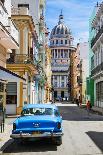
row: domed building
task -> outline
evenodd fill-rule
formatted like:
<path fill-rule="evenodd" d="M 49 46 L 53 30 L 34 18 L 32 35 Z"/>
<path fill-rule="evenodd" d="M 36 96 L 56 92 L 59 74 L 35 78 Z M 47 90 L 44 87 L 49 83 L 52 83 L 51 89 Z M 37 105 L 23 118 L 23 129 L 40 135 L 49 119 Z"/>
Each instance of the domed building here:
<path fill-rule="evenodd" d="M 53 98 L 56 100 L 69 100 L 70 98 L 70 87 L 69 89 L 70 83 L 68 83 L 70 74 L 70 54 L 75 48 L 73 46 L 73 38 L 70 30 L 64 23 L 64 18 L 61 11 L 61 13 L 59 17 L 59 21 L 57 25 L 52 29 L 50 36 L 50 45 L 52 56 L 52 84 L 54 89 L 53 94 Z"/>

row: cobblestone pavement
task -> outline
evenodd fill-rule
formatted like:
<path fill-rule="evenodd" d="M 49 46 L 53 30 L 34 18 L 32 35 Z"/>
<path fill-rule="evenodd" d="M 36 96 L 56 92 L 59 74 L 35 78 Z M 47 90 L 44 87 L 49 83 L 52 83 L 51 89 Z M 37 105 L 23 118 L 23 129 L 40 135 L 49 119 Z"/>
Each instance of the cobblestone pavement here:
<path fill-rule="evenodd" d="M 26 142 L 25 144 L 22 144 L 18 142 L 16 142 L 10 139 L 9 137 L 12 127 L 11 122 L 12 124 L 13 119 L 7 119 L 6 121 L 7 125 L 6 126 L 5 133 L 1 134 L 0 135 L 0 139 L 1 137 L 4 141 L 4 144 L 2 148 L 0 149 L 2 150 L 1 154 L 8 155 L 22 155 L 26 154 L 33 155 L 99 155 L 103 154 L 103 116 L 95 114 L 96 113 L 90 113 L 90 116 L 88 116 L 88 114 L 86 110 L 78 107 L 76 105 L 72 104 L 63 104 L 57 103 L 56 105 L 58 106 L 62 115 L 63 119 L 63 130 L 64 134 L 63 139 L 63 143 L 61 146 L 57 146 L 53 145 L 50 141 L 47 140 L 39 141 Z"/>

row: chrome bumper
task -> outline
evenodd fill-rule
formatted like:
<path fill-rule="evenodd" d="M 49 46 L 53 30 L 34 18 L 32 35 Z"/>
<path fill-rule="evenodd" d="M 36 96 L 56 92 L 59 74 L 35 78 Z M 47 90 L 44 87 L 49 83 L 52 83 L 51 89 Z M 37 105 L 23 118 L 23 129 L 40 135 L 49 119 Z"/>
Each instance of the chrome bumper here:
<path fill-rule="evenodd" d="M 63 133 L 62 132 L 58 133 L 54 133 L 46 132 L 42 134 L 33 134 L 25 133 L 15 134 L 11 134 L 10 137 L 13 138 L 36 138 L 49 137 L 58 137 L 63 135 Z"/>

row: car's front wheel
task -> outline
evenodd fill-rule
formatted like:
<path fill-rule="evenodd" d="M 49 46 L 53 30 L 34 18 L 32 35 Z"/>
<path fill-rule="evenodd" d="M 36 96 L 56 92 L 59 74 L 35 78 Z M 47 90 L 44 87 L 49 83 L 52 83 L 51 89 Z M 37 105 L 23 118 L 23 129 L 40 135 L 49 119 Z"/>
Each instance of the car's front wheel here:
<path fill-rule="evenodd" d="M 59 146 L 60 145 L 62 144 L 62 137 L 57 137 L 55 138 L 54 139 L 54 144 Z"/>

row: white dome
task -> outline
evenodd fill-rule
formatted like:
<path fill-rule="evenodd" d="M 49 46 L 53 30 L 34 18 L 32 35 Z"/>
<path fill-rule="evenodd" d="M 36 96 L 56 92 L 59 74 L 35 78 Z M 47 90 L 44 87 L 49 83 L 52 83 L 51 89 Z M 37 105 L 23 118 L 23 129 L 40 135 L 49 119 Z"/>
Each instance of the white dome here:
<path fill-rule="evenodd" d="M 58 25 L 57 25 L 52 29 L 50 37 L 51 38 L 54 36 L 61 36 L 62 37 L 66 35 L 71 35 L 70 29 L 66 26 L 65 26 L 63 21 L 63 17 L 62 13 L 59 17 L 59 20 Z"/>

